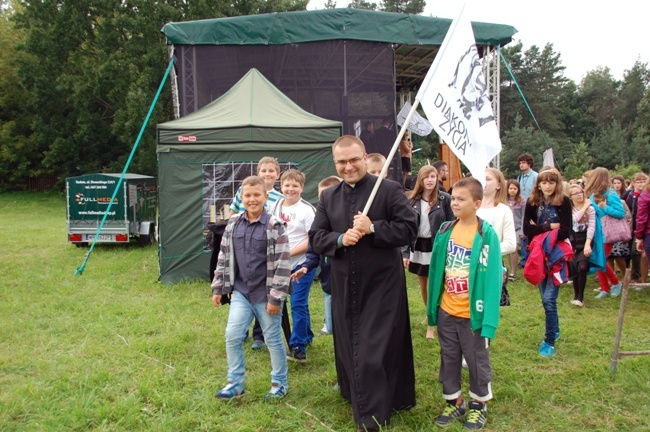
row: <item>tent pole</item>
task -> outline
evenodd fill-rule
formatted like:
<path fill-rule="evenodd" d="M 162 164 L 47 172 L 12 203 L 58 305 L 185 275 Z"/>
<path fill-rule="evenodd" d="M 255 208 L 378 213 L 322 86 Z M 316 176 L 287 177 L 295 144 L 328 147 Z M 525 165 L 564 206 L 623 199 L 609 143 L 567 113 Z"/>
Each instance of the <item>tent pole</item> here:
<path fill-rule="evenodd" d="M 162 79 L 157 92 L 150 106 L 149 110 L 127 161 L 124 167 L 120 177 L 117 183 L 110 202 L 105 212 L 101 222 L 94 237 L 90 248 L 86 254 L 82 265 L 75 270 L 75 275 L 82 275 L 88 261 L 103 227 L 114 201 L 132 160 L 152 114 L 163 87 L 169 75 L 175 59 L 171 58 L 163 79 Z"/>

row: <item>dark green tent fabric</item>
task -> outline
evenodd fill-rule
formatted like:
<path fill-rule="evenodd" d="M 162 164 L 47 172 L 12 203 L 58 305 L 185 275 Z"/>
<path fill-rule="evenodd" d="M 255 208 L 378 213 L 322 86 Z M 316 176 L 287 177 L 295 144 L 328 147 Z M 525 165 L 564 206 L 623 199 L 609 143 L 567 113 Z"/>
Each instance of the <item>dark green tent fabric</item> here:
<path fill-rule="evenodd" d="M 170 44 L 199 45 L 277 45 L 341 39 L 381 42 L 411 45 L 441 45 L 452 20 L 443 18 L 346 8 L 309 11 L 286 12 L 173 23 L 168 23 L 161 29 Z M 504 45 L 512 41 L 512 36 L 518 31 L 510 25 L 473 22 L 472 25 L 477 45 Z"/>
<path fill-rule="evenodd" d="M 314 204 L 317 199 L 317 184 L 322 178 L 336 174 L 331 155 L 331 145 L 341 134 L 342 123 L 321 118 L 303 110 L 283 94 L 255 69 L 251 70 L 226 93 L 213 102 L 185 117 L 158 125 L 158 175 L 159 197 L 160 281 L 173 284 L 182 280 L 200 279 L 208 280 L 211 251 L 207 249 L 205 236 L 209 219 L 209 205 L 216 204 L 218 209 L 227 204 L 245 176 L 251 174 L 258 160 L 264 156 L 275 156 L 281 164 L 291 163 L 302 171 L 308 179 L 303 196 Z M 220 195 L 217 201 L 205 189 L 229 191 L 230 195 Z"/>

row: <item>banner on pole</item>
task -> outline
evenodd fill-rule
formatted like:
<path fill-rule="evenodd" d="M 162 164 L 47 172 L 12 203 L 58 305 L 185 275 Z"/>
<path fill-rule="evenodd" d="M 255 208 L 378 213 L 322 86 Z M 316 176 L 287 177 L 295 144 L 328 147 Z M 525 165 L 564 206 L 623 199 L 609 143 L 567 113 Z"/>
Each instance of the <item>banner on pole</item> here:
<path fill-rule="evenodd" d="M 500 153 L 502 147 L 495 119 L 487 91 L 487 87 L 470 21 L 464 17 L 464 8 L 457 19 L 453 21 L 437 55 L 432 64 L 416 97 L 422 106 L 431 124 L 438 134 L 476 178 L 485 185 L 485 169 L 493 158 Z"/>
<path fill-rule="evenodd" d="M 413 115 L 411 120 L 407 126 L 407 129 L 416 134 L 420 136 L 425 136 L 429 135 L 433 131 L 433 127 L 429 121 L 416 112 Z M 400 111 L 397 115 L 397 125 L 402 126 L 404 123 L 412 107 L 410 103 L 406 102 Z"/>

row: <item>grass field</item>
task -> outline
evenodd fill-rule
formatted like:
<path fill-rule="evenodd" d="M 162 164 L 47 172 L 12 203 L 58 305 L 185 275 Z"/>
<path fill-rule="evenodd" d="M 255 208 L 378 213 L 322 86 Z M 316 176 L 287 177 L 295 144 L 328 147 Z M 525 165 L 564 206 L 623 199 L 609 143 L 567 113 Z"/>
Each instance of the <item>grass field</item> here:
<path fill-rule="evenodd" d="M 332 388 L 336 381 L 331 336 L 316 336 L 305 365 L 289 364 L 290 395 L 274 404 L 263 400 L 269 386 L 270 365 L 267 352 L 253 352 L 247 343 L 247 395 L 231 404 L 215 400 L 213 393 L 224 385 L 227 370 L 223 337 L 229 307 L 212 308 L 207 282 L 159 285 L 156 247 L 141 248 L 135 244 L 126 247 L 96 246 L 82 276 L 74 276 L 87 250 L 66 243 L 64 197 L 54 195 L 2 194 L 0 204 L 0 431 L 78 430 L 131 431 L 355 431 L 350 407 Z M 620 299 L 593 300 L 591 293 L 596 284 L 591 277 L 586 305 L 582 310 L 571 306 L 572 287 L 562 287 L 558 301 L 562 334 L 554 359 L 541 358 L 536 352 L 544 331 L 543 311 L 537 289 L 522 281 L 509 284 L 513 306 L 502 308 L 501 324 L 492 346 L 494 400 L 490 402 L 487 430 L 498 431 L 650 430 L 650 356 L 624 357 L 619 363 L 617 377 L 611 378 L 609 369 Z M 418 405 L 410 411 L 395 414 L 389 431 L 428 431 L 436 429 L 433 421 L 443 407 L 438 381 L 439 351 L 437 342 L 425 341 L 424 310 L 415 278 L 409 276 L 409 294 L 416 367 Z M 650 290 L 630 292 L 621 350 L 650 349 Z M 322 291 L 315 283 L 310 299 L 314 333 L 322 326 Z M 462 430 L 461 422 L 449 430 Z"/>

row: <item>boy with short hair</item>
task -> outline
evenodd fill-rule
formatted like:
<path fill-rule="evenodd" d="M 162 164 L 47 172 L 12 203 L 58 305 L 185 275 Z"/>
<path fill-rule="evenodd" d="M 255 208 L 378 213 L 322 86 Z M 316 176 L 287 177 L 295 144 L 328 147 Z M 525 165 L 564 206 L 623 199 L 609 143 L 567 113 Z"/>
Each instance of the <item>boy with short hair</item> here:
<path fill-rule="evenodd" d="M 367 172 L 372 175 L 379 176 L 381 172 L 386 161 L 386 158 L 382 154 L 378 153 L 371 153 L 367 155 Z M 387 171 L 384 177 L 387 177 L 389 171 Z"/>
<path fill-rule="evenodd" d="M 300 268 L 305 260 L 309 242 L 308 232 L 314 220 L 316 209 L 308 202 L 301 197 L 305 182 L 305 175 L 297 169 L 291 169 L 282 174 L 281 181 L 281 187 L 284 198 L 278 201 L 270 212 L 286 223 L 290 249 L 290 267 L 293 273 Z M 301 363 L 306 363 L 306 349 L 313 339 L 308 301 L 311 285 L 315 275 L 315 268 L 303 276 L 293 281 L 290 306 L 293 323 L 293 327 L 289 343 L 290 352 L 286 358 Z"/>
<path fill-rule="evenodd" d="M 281 331 L 282 307 L 289 290 L 290 267 L 289 262 L 289 244 L 284 223 L 267 212 L 264 207 L 268 197 L 264 180 L 256 176 L 246 177 L 242 184 L 242 201 L 245 211 L 230 218 L 224 232 L 212 287 L 212 302 L 215 307 L 221 306 L 221 296 L 230 293 L 231 299 L 226 334 L 226 349 L 228 365 L 228 384 L 214 396 L 226 400 L 244 396 L 245 366 L 243 352 L 243 335 L 255 316 L 260 323 L 271 358 L 271 388 L 266 399 L 279 399 L 288 392 L 286 353 Z"/>
<path fill-rule="evenodd" d="M 258 161 L 257 170 L 257 176 L 263 179 L 268 194 L 268 198 L 265 204 L 265 209 L 268 213 L 278 200 L 282 199 L 283 195 L 274 188 L 276 182 L 280 177 L 280 166 L 278 161 L 275 157 L 265 156 Z M 252 349 L 257 350 L 263 350 L 266 345 L 259 323 L 256 319 L 253 329 L 253 340 Z M 231 215 L 239 214 L 245 210 L 242 201 L 241 195 L 242 191 L 242 187 L 240 186 L 230 206 Z M 284 324 L 286 333 L 290 331 L 290 325 L 286 316 Z M 248 339 L 248 330 L 246 330 L 245 338 Z"/>
<path fill-rule="evenodd" d="M 469 429 L 481 429 L 487 420 L 486 402 L 492 399 L 491 383 L 492 373 L 489 358 L 489 339 L 493 338 L 498 325 L 501 289 L 502 269 L 499 237 L 490 225 L 476 216 L 476 211 L 481 207 L 483 188 L 479 181 L 470 177 L 458 181 L 453 186 L 451 208 L 457 220 L 444 223 L 437 233 L 432 252 L 429 277 L 429 288 L 427 308 L 428 325 L 438 326 L 438 335 L 441 351 L 441 363 L 438 380 L 443 384 L 443 397 L 448 404 L 436 421 L 437 426 L 448 427 L 455 419 L 467 416 L 465 427 Z M 463 355 L 467 361 L 470 378 L 470 396 L 473 400 L 467 405 L 463 399 L 461 388 Z"/>
<path fill-rule="evenodd" d="M 320 265 L 320 274 L 319 278 L 324 295 L 324 326 L 320 332 L 321 335 L 329 335 L 333 334 L 333 325 L 331 305 L 331 290 L 330 279 L 331 265 L 330 258 L 326 256 L 320 256 L 314 252 L 310 245 L 307 252 L 305 261 L 298 270 L 293 273 L 291 277 L 293 281 L 303 276 Z M 342 179 L 336 176 L 329 176 L 318 183 L 318 194 L 319 200 L 323 191 L 331 187 L 340 183 Z"/>
<path fill-rule="evenodd" d="M 280 165 L 276 157 L 265 156 L 260 159 L 257 166 L 257 175 L 264 180 L 265 186 L 268 193 L 268 199 L 266 205 L 266 210 L 274 206 L 277 201 L 284 197 L 281 193 L 274 189 L 275 182 L 280 178 Z M 241 196 L 242 188 L 240 187 L 236 193 L 230 206 L 230 209 L 235 215 L 244 211 L 244 207 L 242 204 Z"/>
<path fill-rule="evenodd" d="M 532 155 L 528 153 L 524 153 L 517 157 L 518 164 L 521 171 L 517 178 L 520 184 L 520 193 L 525 199 L 529 198 L 536 183 L 538 173 L 533 170 L 534 163 L 534 159 Z"/>

